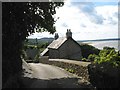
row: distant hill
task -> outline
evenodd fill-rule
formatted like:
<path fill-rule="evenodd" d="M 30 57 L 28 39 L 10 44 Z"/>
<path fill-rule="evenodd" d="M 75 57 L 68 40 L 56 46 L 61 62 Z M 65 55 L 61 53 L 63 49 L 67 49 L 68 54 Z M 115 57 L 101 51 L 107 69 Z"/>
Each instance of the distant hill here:
<path fill-rule="evenodd" d="M 53 41 L 55 39 L 53 38 L 40 38 L 42 39 L 37 39 L 38 43 L 44 43 L 48 42 L 49 43 Z M 36 43 L 36 39 L 28 39 L 28 41 L 31 45 L 32 44 Z"/>
<path fill-rule="evenodd" d="M 76 41 L 79 43 L 82 42 L 86 42 L 99 41 L 107 41 L 120 40 L 120 38 L 114 38 L 110 39 L 103 39 L 91 40 L 80 40 Z M 51 43 L 54 39 L 55 38 L 50 38 L 44 37 L 46 38 L 37 39 L 38 43 L 47 43 L 45 42 Z M 28 41 L 31 45 L 32 44 L 36 43 L 36 39 L 28 39 Z"/>

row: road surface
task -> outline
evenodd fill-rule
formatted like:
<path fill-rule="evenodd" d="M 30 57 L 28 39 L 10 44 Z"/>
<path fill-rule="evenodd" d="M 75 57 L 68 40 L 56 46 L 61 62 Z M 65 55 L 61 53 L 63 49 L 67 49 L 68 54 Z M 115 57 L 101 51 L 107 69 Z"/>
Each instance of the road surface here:
<path fill-rule="evenodd" d="M 68 72 L 58 67 L 50 65 L 38 63 L 29 63 L 30 66 L 32 71 L 32 75 L 29 77 L 25 77 L 24 79 L 24 83 L 25 83 L 27 88 L 84 88 L 82 87 L 84 86 L 79 83 L 80 82 L 80 78 L 79 77 Z"/>
<path fill-rule="evenodd" d="M 50 65 L 38 63 L 29 63 L 29 64 L 34 72 L 33 75 L 35 77 L 41 79 L 56 79 L 59 78 L 57 79 L 61 78 L 74 77 L 76 77 L 74 75 L 58 67 Z"/>

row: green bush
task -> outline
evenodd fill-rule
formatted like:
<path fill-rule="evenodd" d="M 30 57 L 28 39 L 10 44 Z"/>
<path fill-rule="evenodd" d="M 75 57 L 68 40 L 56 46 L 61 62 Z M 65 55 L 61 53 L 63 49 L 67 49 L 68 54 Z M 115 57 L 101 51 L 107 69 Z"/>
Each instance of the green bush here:
<path fill-rule="evenodd" d="M 22 50 L 21 57 L 26 60 L 27 59 L 28 59 L 27 55 L 25 51 L 26 50 Z"/>
<path fill-rule="evenodd" d="M 114 67 L 108 62 L 103 62 L 105 63 L 97 64 L 89 64 L 88 67 L 89 79 L 91 83 L 95 88 L 96 86 L 96 90 L 98 90 L 98 88 L 100 88 L 102 89 L 100 90 L 105 90 L 103 89 L 102 88 L 120 88 L 120 84 L 119 86 L 120 82 L 120 76 L 119 78 L 120 74 L 120 67 L 116 67 L 112 68 Z"/>
<path fill-rule="evenodd" d="M 39 63 L 40 55 L 40 50 L 39 50 L 34 59 L 35 64 L 36 63 Z"/>
<path fill-rule="evenodd" d="M 90 45 L 86 44 L 81 44 L 80 47 L 81 45 L 81 50 L 83 58 L 89 58 L 87 57 L 91 54 L 95 54 L 98 55 L 100 51 L 100 50 Z"/>
<path fill-rule="evenodd" d="M 82 61 L 88 61 L 88 59 L 84 58 L 82 58 Z"/>
<path fill-rule="evenodd" d="M 38 60 L 40 55 L 38 54 L 37 54 L 34 59 L 34 60 Z"/>
<path fill-rule="evenodd" d="M 24 45 L 23 49 L 25 50 L 28 49 L 38 49 L 40 47 L 36 45 Z"/>
<path fill-rule="evenodd" d="M 47 42 L 42 44 L 41 43 L 41 48 L 48 48 L 46 47 L 50 44 Z"/>
<path fill-rule="evenodd" d="M 73 69 L 69 68 L 65 68 L 65 70 L 71 73 L 75 73 L 75 71 Z"/>
<path fill-rule="evenodd" d="M 104 47 L 103 50 L 101 50 L 98 56 L 96 55 L 94 59 L 94 63 L 101 64 L 102 63 L 106 63 L 107 62 L 113 66 L 120 66 L 120 57 L 118 52 L 117 51 L 116 52 L 114 48 L 106 47 Z"/>
<path fill-rule="evenodd" d="M 90 61 L 93 61 L 99 57 L 95 54 L 90 54 L 88 57 L 89 62 Z"/>
<path fill-rule="evenodd" d="M 116 88 L 120 87 L 119 85 L 120 81 L 119 82 L 120 78 L 120 57 L 118 52 L 113 48 L 108 47 L 104 47 L 103 50 L 100 51 L 99 55 L 90 55 L 89 58 L 94 60 L 94 62 L 92 64 L 88 65 L 88 70 L 90 81 L 94 87 L 95 86 L 97 88 Z"/>

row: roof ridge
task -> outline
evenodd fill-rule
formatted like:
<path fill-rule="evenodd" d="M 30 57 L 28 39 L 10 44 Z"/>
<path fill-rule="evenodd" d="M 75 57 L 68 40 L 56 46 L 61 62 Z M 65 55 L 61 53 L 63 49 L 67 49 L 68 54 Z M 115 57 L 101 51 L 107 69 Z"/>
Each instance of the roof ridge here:
<path fill-rule="evenodd" d="M 52 48 L 57 49 L 68 39 L 65 37 L 61 37 L 55 40 L 53 40 L 53 41 L 48 47 L 48 48 Z"/>

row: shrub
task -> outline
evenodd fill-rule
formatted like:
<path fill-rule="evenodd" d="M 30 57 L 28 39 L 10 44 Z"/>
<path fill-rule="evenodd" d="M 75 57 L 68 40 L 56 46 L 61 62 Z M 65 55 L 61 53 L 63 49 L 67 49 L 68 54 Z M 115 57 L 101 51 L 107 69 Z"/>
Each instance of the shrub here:
<path fill-rule="evenodd" d="M 32 58 L 30 57 L 27 58 L 30 60 L 32 60 Z"/>
<path fill-rule="evenodd" d="M 92 85 L 97 88 L 120 88 L 119 84 L 120 82 L 120 76 L 119 78 L 120 74 L 120 67 L 114 67 L 114 69 L 112 65 L 109 64 L 111 63 L 104 62 L 106 63 L 96 64 L 92 64 L 88 65 L 89 78 Z"/>
<path fill-rule="evenodd" d="M 39 46 L 33 45 L 24 45 L 23 48 L 24 50 L 29 49 L 39 49 Z"/>
<path fill-rule="evenodd" d="M 89 58 L 87 57 L 91 54 L 95 54 L 98 55 L 100 51 L 100 50 L 90 45 L 84 44 L 79 45 L 81 46 L 81 50 L 83 58 Z"/>
<path fill-rule="evenodd" d="M 82 61 L 88 61 L 88 59 L 84 58 L 82 58 Z"/>
<path fill-rule="evenodd" d="M 21 57 L 25 59 L 25 60 L 28 59 L 27 55 L 25 51 L 26 50 L 22 50 Z"/>
<path fill-rule="evenodd" d="M 71 73 L 75 73 L 75 71 L 71 68 L 65 68 L 65 70 Z"/>
<path fill-rule="evenodd" d="M 90 54 L 88 57 L 89 62 L 90 61 L 93 61 L 98 58 L 98 56 L 94 54 Z"/>
<path fill-rule="evenodd" d="M 94 86 L 98 88 L 120 88 L 119 84 L 120 82 L 120 57 L 117 51 L 116 52 L 114 48 L 106 47 L 104 47 L 103 50 L 100 51 L 99 55 L 90 55 L 89 58 L 92 58 L 94 61 L 94 63 L 93 63 L 89 65 L 88 64 L 88 69 L 90 81 L 93 85 Z"/>
<path fill-rule="evenodd" d="M 39 63 L 40 55 L 40 50 L 39 50 L 34 59 L 35 64 L 36 63 Z"/>
<path fill-rule="evenodd" d="M 34 59 L 34 62 L 37 63 L 39 62 L 39 54 L 37 54 Z"/>
<path fill-rule="evenodd" d="M 37 59 L 32 62 L 36 63 L 39 63 L 39 60 Z"/>
<path fill-rule="evenodd" d="M 97 57 L 99 57 L 94 59 L 94 63 L 98 63 L 99 64 L 107 62 L 111 64 L 113 66 L 120 66 L 120 55 L 119 57 L 117 50 L 116 52 L 114 48 L 104 47 L 106 48 L 102 48 L 104 49 L 100 51 L 99 56 L 95 56 Z"/>

